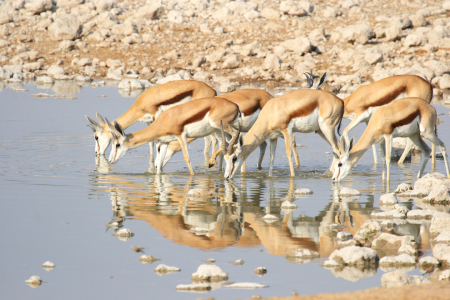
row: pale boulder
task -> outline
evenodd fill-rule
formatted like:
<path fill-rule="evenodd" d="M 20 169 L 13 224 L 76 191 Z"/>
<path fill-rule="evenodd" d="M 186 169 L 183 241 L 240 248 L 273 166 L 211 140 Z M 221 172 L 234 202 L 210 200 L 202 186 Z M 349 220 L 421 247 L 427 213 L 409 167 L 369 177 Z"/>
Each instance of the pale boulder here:
<path fill-rule="evenodd" d="M 82 26 L 79 21 L 78 18 L 73 15 L 68 14 L 64 14 L 55 20 L 48 28 L 49 36 L 51 40 L 56 41 L 69 40 L 73 40 L 80 37 L 82 30 Z"/>
<path fill-rule="evenodd" d="M 386 273 L 382 275 L 381 280 L 381 285 L 384 287 L 392 287 L 408 285 L 416 285 L 424 283 L 429 283 L 429 281 L 421 276 L 413 275 L 409 275 L 405 273 L 402 271 L 393 271 L 395 272 Z"/>
<path fill-rule="evenodd" d="M 379 258 L 375 250 L 371 249 L 372 248 L 354 246 L 350 246 L 339 250 L 335 250 L 330 256 L 330 259 L 335 261 L 342 265 L 359 266 L 366 266 L 375 264 L 378 262 Z"/>

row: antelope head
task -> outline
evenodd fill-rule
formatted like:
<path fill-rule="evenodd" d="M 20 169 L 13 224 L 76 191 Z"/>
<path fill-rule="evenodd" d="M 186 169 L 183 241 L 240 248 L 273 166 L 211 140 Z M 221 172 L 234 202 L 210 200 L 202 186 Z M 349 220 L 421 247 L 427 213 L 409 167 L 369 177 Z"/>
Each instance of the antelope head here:
<path fill-rule="evenodd" d="M 93 130 L 95 141 L 95 151 L 96 155 L 104 155 L 106 150 L 108 147 L 113 137 L 112 133 L 108 126 L 103 119 L 103 117 L 97 112 L 96 115 L 98 122 L 95 121 L 85 115 L 90 124 L 88 126 Z"/>
<path fill-rule="evenodd" d="M 239 127 L 238 131 L 227 144 L 225 137 L 225 133 L 221 122 L 222 142 L 222 152 L 224 155 L 224 159 L 226 163 L 225 168 L 224 178 L 229 179 L 233 177 L 236 171 L 241 166 L 244 161 L 244 158 L 242 154 L 242 150 L 243 140 L 241 135 L 240 137 L 241 128 L 239 122 Z M 234 148 L 236 144 L 236 150 Z"/>
<path fill-rule="evenodd" d="M 350 161 L 349 160 L 349 154 L 353 146 L 354 138 L 352 138 L 349 144 L 348 149 L 344 151 L 342 155 L 339 157 L 334 151 L 333 153 L 336 159 L 337 159 L 337 163 L 334 170 L 332 178 L 333 181 L 340 181 L 348 175 L 352 167 L 352 165 Z M 344 139 L 341 139 L 341 149 L 345 149 L 344 144 Z"/>
<path fill-rule="evenodd" d="M 128 139 L 123 129 L 120 124 L 116 121 L 114 121 L 114 125 L 111 123 L 106 119 L 107 124 L 111 132 L 113 137 L 112 144 L 112 149 L 109 158 L 109 162 L 112 164 L 116 163 L 119 159 L 125 155 L 130 148 L 128 146 L 128 142 L 127 144 Z"/>

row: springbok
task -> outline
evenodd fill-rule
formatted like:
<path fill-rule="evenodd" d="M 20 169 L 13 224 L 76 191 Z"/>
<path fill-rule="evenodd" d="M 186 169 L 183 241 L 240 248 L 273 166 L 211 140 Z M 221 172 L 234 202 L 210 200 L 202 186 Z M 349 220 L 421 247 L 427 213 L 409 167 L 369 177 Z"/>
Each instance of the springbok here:
<path fill-rule="evenodd" d="M 141 94 L 130 108 L 122 115 L 115 120 L 124 128 L 124 129 L 139 121 L 149 125 L 154 122 L 157 117 L 164 111 L 173 106 L 187 102 L 193 99 L 205 98 L 217 96 L 215 90 L 203 82 L 192 80 L 181 80 L 177 81 L 173 81 L 149 88 Z M 96 115 L 98 123 L 87 116 L 86 117 L 90 123 L 89 125 L 94 132 L 95 144 L 95 151 L 97 155 L 103 155 L 113 138 L 111 131 L 101 115 L 98 112 Z M 211 137 L 205 140 L 205 156 L 211 144 Z M 150 145 L 150 164 L 153 165 L 153 141 Z M 212 142 L 215 143 L 215 138 Z"/>
<path fill-rule="evenodd" d="M 270 141 L 270 155 L 269 176 L 273 176 L 273 165 L 277 140 L 278 137 L 284 137 L 286 146 L 286 151 L 289 162 L 291 176 L 295 176 L 291 155 L 292 155 L 292 140 L 294 132 L 298 132 L 307 133 L 316 131 L 323 139 L 329 143 L 335 152 L 341 152 L 335 136 L 335 126 L 340 124 L 344 110 L 344 106 L 343 101 L 334 95 L 328 92 L 318 90 L 304 89 L 300 89 L 272 99 L 264 107 L 255 123 L 246 135 L 244 139 L 234 136 L 227 149 L 222 145 L 224 156 L 226 163 L 224 178 L 232 178 L 237 170 L 247 158 L 254 150 L 258 146 L 268 138 Z M 233 153 L 234 143 L 238 144 Z"/>
<path fill-rule="evenodd" d="M 351 94 L 347 97 L 343 99 L 345 110 L 343 117 L 351 120 L 350 124 L 343 130 L 343 137 L 348 145 L 349 142 L 349 131 L 362 122 L 368 123 L 371 117 L 377 109 L 403 97 L 417 97 L 422 99 L 429 103 L 431 102 L 433 95 L 433 87 L 429 82 L 419 76 L 413 75 L 397 75 L 382 79 L 373 83 L 367 85 L 363 85 L 359 87 Z M 413 143 L 409 140 L 404 152 L 398 163 L 403 162 Z M 373 150 L 374 162 L 378 163 L 375 145 L 371 146 Z"/>
<path fill-rule="evenodd" d="M 191 175 L 194 175 L 190 162 L 187 146 L 187 139 L 204 137 L 214 133 L 220 132 L 219 124 L 223 123 L 225 130 L 228 134 L 233 136 L 236 130 L 232 128 L 232 125 L 236 126 L 238 117 L 242 114 L 239 109 L 238 105 L 225 99 L 219 97 L 205 98 L 193 100 L 189 102 L 175 106 L 161 113 L 151 125 L 144 129 L 130 134 L 125 134 L 123 129 L 118 121 L 114 121 L 114 127 L 108 120 L 107 123 L 112 133 L 114 140 L 113 148 L 108 161 L 112 164 L 116 162 L 125 155 L 127 151 L 154 140 L 158 140 L 162 143 L 159 156 L 161 161 L 157 164 L 157 174 L 161 174 L 162 166 L 169 142 L 178 141 L 181 145 L 184 158 L 189 168 Z"/>
<path fill-rule="evenodd" d="M 238 104 L 243 113 L 243 117 L 241 129 L 242 132 L 248 132 L 255 122 L 260 112 L 264 106 L 273 96 L 269 93 L 263 90 L 257 89 L 243 89 L 218 96 Z M 313 75 L 310 73 L 303 73 L 307 79 L 306 89 L 320 89 L 328 76 L 328 72 L 325 72 L 318 81 L 314 83 Z M 181 149 L 180 145 L 177 143 L 171 143 L 167 150 L 163 165 L 164 167 L 174 154 Z M 265 141 L 260 146 L 260 154 L 257 166 L 258 170 L 262 168 L 261 164 L 264 156 L 267 145 Z M 218 155 L 222 154 L 222 147 L 218 151 L 214 152 L 209 160 L 209 168 L 215 165 L 216 159 Z M 300 165 L 295 139 L 294 135 L 292 141 L 293 145 L 294 155 L 297 169 Z M 245 172 L 245 161 L 241 167 L 241 172 Z M 222 163 L 220 160 L 219 169 L 221 170 Z M 194 139 L 189 139 L 188 142 L 189 143 Z"/>
<path fill-rule="evenodd" d="M 335 167 L 334 173 L 332 179 L 336 181 L 340 181 L 348 175 L 351 169 L 370 146 L 377 142 L 380 143 L 382 154 L 383 165 L 386 160 L 387 174 L 386 178 L 389 182 L 390 172 L 390 165 L 392 141 L 393 137 L 409 137 L 415 145 L 419 147 L 422 152 L 422 156 L 421 167 L 417 177 L 420 178 L 430 155 L 430 149 L 422 139 L 421 134 L 427 139 L 438 146 L 443 154 L 448 179 L 450 176 L 446 152 L 444 143 L 436 136 L 436 122 L 437 116 L 435 108 L 421 98 L 416 97 L 412 98 L 407 97 L 397 100 L 384 107 L 378 109 L 372 116 L 365 131 L 357 143 L 353 147 L 353 137 L 349 144 L 348 148 L 342 155 L 334 154 L 339 163 Z M 384 165 L 383 170 L 382 178 L 385 179 Z"/>

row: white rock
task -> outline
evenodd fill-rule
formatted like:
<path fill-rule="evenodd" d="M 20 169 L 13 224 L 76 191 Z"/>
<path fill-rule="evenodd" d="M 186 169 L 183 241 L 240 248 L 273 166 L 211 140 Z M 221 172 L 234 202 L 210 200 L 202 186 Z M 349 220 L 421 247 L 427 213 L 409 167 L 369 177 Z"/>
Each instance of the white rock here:
<path fill-rule="evenodd" d="M 42 62 L 33 62 L 31 63 L 25 63 L 23 66 L 23 71 L 28 72 L 34 72 L 34 71 L 42 69 L 44 65 L 43 64 Z"/>
<path fill-rule="evenodd" d="M 429 193 L 430 192 L 426 189 L 415 189 L 413 190 L 412 190 L 397 194 L 397 197 L 400 197 L 405 198 L 403 197 L 412 198 L 421 198 L 426 197 Z"/>
<path fill-rule="evenodd" d="M 393 205 L 398 203 L 397 199 L 394 193 L 389 193 L 380 196 L 379 204 L 382 205 Z"/>
<path fill-rule="evenodd" d="M 25 283 L 33 286 L 40 286 L 42 282 L 41 278 L 38 276 L 31 276 L 27 281 L 26 279 Z"/>
<path fill-rule="evenodd" d="M 431 220 L 434 215 L 436 211 L 428 210 L 423 210 L 415 209 L 417 210 L 412 210 L 407 213 L 407 219 L 416 220 Z"/>
<path fill-rule="evenodd" d="M 392 287 L 408 285 L 415 285 L 424 283 L 428 283 L 429 281 L 421 276 L 409 275 L 401 271 L 395 271 L 393 272 L 387 273 L 382 275 L 381 280 L 381 285 L 384 287 Z"/>
<path fill-rule="evenodd" d="M 372 241 L 372 246 L 370 246 L 374 249 L 387 250 L 393 250 L 398 251 L 399 248 L 403 245 L 410 245 L 414 247 L 415 247 L 415 244 L 414 237 L 410 235 L 403 236 L 399 236 L 387 233 L 382 233 L 381 235 Z"/>
<path fill-rule="evenodd" d="M 421 258 L 418 263 L 419 268 L 423 269 L 427 269 L 431 266 L 436 267 L 440 265 L 440 262 L 435 258 L 431 256 L 427 256 Z"/>
<path fill-rule="evenodd" d="M 224 82 L 226 83 L 221 83 L 218 89 L 219 93 L 225 94 L 223 93 L 228 93 L 232 92 L 236 90 L 236 85 L 230 82 Z"/>
<path fill-rule="evenodd" d="M 39 84 L 53 84 L 54 82 L 52 78 L 48 76 L 40 76 L 36 78 L 35 82 Z"/>
<path fill-rule="evenodd" d="M 341 265 L 337 262 L 333 260 L 329 259 L 330 260 L 326 260 L 322 265 L 323 267 L 330 268 L 335 268 L 340 266 Z"/>
<path fill-rule="evenodd" d="M 278 56 L 277 56 L 274 54 L 267 54 L 265 58 L 262 66 L 263 70 L 267 70 L 272 71 L 280 70 L 281 66 L 281 61 Z"/>
<path fill-rule="evenodd" d="M 117 6 L 117 0 L 96 0 L 92 1 L 95 6 L 96 10 L 100 13 L 104 12 L 109 11 L 113 8 Z"/>
<path fill-rule="evenodd" d="M 180 284 L 176 286 L 176 290 L 185 291 L 207 291 L 211 290 L 211 285 L 204 283 L 195 283 L 193 284 Z"/>
<path fill-rule="evenodd" d="M 32 0 L 34 1 L 30 1 L 25 4 L 25 9 L 33 14 L 39 14 L 42 12 L 49 10 L 51 10 L 53 6 L 52 0 Z"/>
<path fill-rule="evenodd" d="M 354 239 L 363 245 L 370 246 L 372 241 L 376 238 L 381 234 L 381 227 L 379 223 L 377 221 L 373 220 L 366 220 L 361 226 L 359 230 L 357 232 L 354 237 Z"/>
<path fill-rule="evenodd" d="M 347 241 L 353 239 L 353 235 L 349 232 L 342 231 L 337 233 L 336 240 L 341 241 Z"/>
<path fill-rule="evenodd" d="M 218 266 L 214 265 L 208 265 L 204 264 L 199 266 L 197 272 L 193 273 L 191 279 L 194 281 L 220 281 L 227 280 L 228 278 L 228 274 L 222 271 Z"/>
<path fill-rule="evenodd" d="M 8 12 L 4 11 L 2 12 L 0 12 L 0 25 L 11 22 L 13 22 L 13 18 Z"/>
<path fill-rule="evenodd" d="M 50 261 L 47 261 L 43 263 L 42 267 L 45 269 L 51 269 L 55 268 L 55 264 Z"/>
<path fill-rule="evenodd" d="M 183 78 L 180 74 L 176 73 L 176 74 L 169 75 L 156 81 L 156 84 L 159 85 L 172 81 L 183 80 Z"/>
<path fill-rule="evenodd" d="M 313 190 L 312 192 L 310 189 L 303 188 L 301 189 L 296 189 L 294 192 L 294 194 L 299 195 L 308 195 L 313 194 Z"/>
<path fill-rule="evenodd" d="M 77 76 L 73 79 L 77 82 L 91 82 L 93 79 L 92 78 L 88 76 L 79 75 Z"/>
<path fill-rule="evenodd" d="M 442 202 L 446 203 L 450 202 L 450 195 L 449 188 L 443 185 L 431 190 L 427 197 L 423 198 L 424 203 L 425 202 L 436 202 L 434 203 Z"/>
<path fill-rule="evenodd" d="M 398 254 L 407 254 L 412 256 L 416 256 L 418 255 L 418 251 L 416 247 L 414 247 L 411 245 L 402 245 L 398 250 Z"/>
<path fill-rule="evenodd" d="M 342 40 L 349 43 L 353 43 L 366 44 L 371 38 L 375 37 L 375 34 L 373 30 L 370 25 L 364 24 L 354 24 L 356 25 L 351 25 L 346 28 L 342 33 Z"/>
<path fill-rule="evenodd" d="M 447 230 L 442 232 L 434 239 L 435 244 L 436 243 L 443 243 L 447 244 L 450 243 L 450 230 Z"/>
<path fill-rule="evenodd" d="M 154 272 L 161 273 L 169 273 L 178 272 L 182 269 L 176 267 L 164 265 L 165 264 L 159 264 L 154 270 Z"/>
<path fill-rule="evenodd" d="M 165 7 L 161 2 L 155 1 L 153 2 L 149 2 L 152 4 L 148 5 L 145 5 L 139 8 L 137 12 L 136 17 L 139 18 L 151 20 L 155 20 L 160 19 L 163 15 L 165 11 Z"/>
<path fill-rule="evenodd" d="M 231 54 L 233 55 L 228 55 L 224 61 L 224 62 L 221 68 L 224 69 L 234 69 L 239 67 L 241 62 L 240 57 L 236 54 Z"/>
<path fill-rule="evenodd" d="M 404 42 L 404 45 L 407 47 L 414 47 L 426 45 L 427 41 L 426 37 L 422 35 L 411 34 L 407 36 Z"/>
<path fill-rule="evenodd" d="M 415 265 L 416 263 L 415 258 L 410 255 L 406 254 L 399 254 L 401 255 L 393 256 L 386 256 L 380 259 L 379 264 L 381 266 L 389 267 L 390 266 L 397 267 L 402 266 Z"/>
<path fill-rule="evenodd" d="M 379 259 L 376 251 L 370 248 L 364 247 L 353 246 L 349 246 L 342 249 L 336 250 L 330 255 L 330 259 L 335 261 L 343 265 L 367 265 L 376 264 Z"/>
<path fill-rule="evenodd" d="M 48 27 L 49 36 L 51 40 L 56 41 L 69 40 L 73 40 L 81 36 L 82 29 L 82 25 L 79 21 L 78 18 L 73 15 L 68 14 L 64 14 L 55 19 L 53 23 Z"/>
<path fill-rule="evenodd" d="M 139 80 L 135 79 L 125 79 L 121 81 L 118 86 L 119 89 L 132 90 L 137 90 L 142 89 L 144 88 Z"/>
<path fill-rule="evenodd" d="M 442 212 L 436 212 L 431 220 L 430 229 L 430 234 L 433 238 L 434 237 L 447 230 L 450 228 L 450 214 Z"/>
<path fill-rule="evenodd" d="M 342 197 L 359 196 L 361 195 L 361 193 L 355 189 L 352 189 L 347 187 L 343 187 L 339 192 L 339 195 Z"/>
<path fill-rule="evenodd" d="M 450 75 L 448 74 L 444 74 L 440 80 L 439 83 L 439 87 L 442 89 L 450 89 Z"/>
<path fill-rule="evenodd" d="M 383 61 L 383 57 L 382 54 L 378 53 L 367 53 L 365 56 L 365 61 L 370 64 L 373 65 L 375 64 Z"/>
<path fill-rule="evenodd" d="M 156 261 L 161 260 L 156 258 L 151 255 L 142 255 L 139 257 L 139 261 L 141 261 L 141 263 L 146 264 L 151 264 Z"/>
<path fill-rule="evenodd" d="M 65 75 L 67 75 L 66 74 L 65 70 L 61 67 L 56 65 L 51 65 L 47 70 L 46 72 L 48 76 Z"/>
<path fill-rule="evenodd" d="M 254 273 L 258 275 L 259 276 L 261 276 L 267 273 L 267 269 L 264 267 L 258 267 L 258 268 L 254 270 Z"/>
<path fill-rule="evenodd" d="M 296 2 L 292 1 L 282 1 L 280 4 L 280 11 L 286 14 L 302 17 L 300 16 L 305 16 L 308 14 L 307 13 L 302 7 L 298 7 Z"/>
<path fill-rule="evenodd" d="M 397 186 L 397 187 L 394 191 L 394 193 L 402 193 L 413 189 L 411 185 L 404 183 L 402 183 Z"/>
<path fill-rule="evenodd" d="M 58 7 L 75 7 L 77 6 L 85 3 L 85 0 L 57 0 L 56 3 Z"/>
<path fill-rule="evenodd" d="M 449 266 L 450 264 L 450 245 L 444 244 L 436 244 L 432 249 L 433 257 L 434 257 L 442 264 L 446 266 Z"/>
<path fill-rule="evenodd" d="M 402 30 L 400 26 L 395 26 L 395 25 L 386 29 L 385 34 L 387 42 L 399 40 L 402 38 Z"/>
<path fill-rule="evenodd" d="M 229 285 L 225 285 L 224 288 L 235 288 L 246 289 L 250 289 L 265 288 L 269 286 L 265 285 L 262 285 L 257 283 L 253 283 L 244 282 L 240 283 L 234 283 Z"/>
<path fill-rule="evenodd" d="M 299 38 L 287 40 L 281 43 L 281 46 L 290 51 L 292 51 L 300 55 L 311 52 L 311 42 L 308 38 L 304 37 L 299 37 Z"/>
<path fill-rule="evenodd" d="M 261 10 L 261 16 L 269 20 L 279 20 L 281 15 L 280 11 L 267 7 L 266 7 Z"/>
<path fill-rule="evenodd" d="M 185 22 L 185 19 L 183 15 L 183 12 L 176 10 L 171 10 L 167 15 L 167 20 L 174 23 L 179 24 L 181 24 Z"/>

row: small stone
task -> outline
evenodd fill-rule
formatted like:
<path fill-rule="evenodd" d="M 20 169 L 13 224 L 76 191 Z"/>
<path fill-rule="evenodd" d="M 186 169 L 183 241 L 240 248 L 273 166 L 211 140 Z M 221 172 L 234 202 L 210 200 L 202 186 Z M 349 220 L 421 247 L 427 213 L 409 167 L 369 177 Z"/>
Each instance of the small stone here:
<path fill-rule="evenodd" d="M 257 275 L 261 276 L 267 273 L 267 269 L 263 267 L 258 267 L 258 268 L 254 270 L 254 273 Z"/>
<path fill-rule="evenodd" d="M 314 194 L 312 193 L 314 192 L 309 189 L 303 188 L 301 189 L 296 189 L 294 193 L 296 195 L 307 195 Z"/>
<path fill-rule="evenodd" d="M 402 245 L 398 250 L 398 254 L 407 254 L 413 256 L 417 256 L 418 254 L 418 250 L 417 248 L 412 246 L 413 245 Z"/>
<path fill-rule="evenodd" d="M 393 205 L 398 203 L 397 198 L 396 198 L 394 193 L 389 193 L 381 196 L 379 202 L 380 205 Z"/>
<path fill-rule="evenodd" d="M 433 274 L 428 277 L 428 280 L 432 282 L 446 281 L 450 281 L 450 269 L 446 269 L 448 270 L 436 270 Z"/>
<path fill-rule="evenodd" d="M 238 259 L 238 260 L 231 262 L 230 263 L 234 265 L 243 265 L 244 263 L 245 262 L 241 259 Z"/>
<path fill-rule="evenodd" d="M 330 259 L 335 261 L 343 265 L 367 265 L 376 264 L 379 259 L 376 251 L 370 248 L 364 247 L 353 246 L 349 246 L 342 249 L 336 250 L 330 255 Z"/>
<path fill-rule="evenodd" d="M 430 267 L 434 268 L 440 265 L 440 262 L 435 258 L 431 256 L 427 256 L 420 259 L 418 265 L 420 269 L 426 270 L 430 269 Z"/>
<path fill-rule="evenodd" d="M 146 264 L 151 264 L 156 261 L 158 261 L 161 259 L 156 258 L 151 255 L 142 255 L 139 257 L 139 261 L 141 261 L 141 263 Z"/>
<path fill-rule="evenodd" d="M 200 265 L 197 271 L 198 272 L 193 273 L 191 279 L 194 281 L 223 281 L 228 279 L 228 274 L 222 271 L 218 266 L 214 265 Z"/>
<path fill-rule="evenodd" d="M 436 244 L 432 249 L 433 257 L 434 257 L 443 265 L 447 267 L 450 266 L 450 245 L 444 244 Z"/>
<path fill-rule="evenodd" d="M 211 286 L 209 284 L 203 283 L 196 283 L 192 284 L 180 284 L 176 286 L 176 290 L 183 291 L 207 291 L 211 290 Z"/>
<path fill-rule="evenodd" d="M 415 258 L 409 255 L 404 253 L 396 256 L 386 256 L 380 259 L 379 264 L 380 266 L 389 267 L 400 267 L 405 266 L 416 265 L 416 261 Z"/>
<path fill-rule="evenodd" d="M 441 232 L 433 241 L 436 243 L 442 243 L 449 244 L 450 242 L 450 230 L 448 230 Z"/>
<path fill-rule="evenodd" d="M 215 196 L 215 193 L 206 189 L 196 188 L 188 191 L 187 196 L 193 198 L 211 198 Z"/>
<path fill-rule="evenodd" d="M 121 229 L 112 235 L 115 235 L 113 236 L 124 237 L 130 237 L 134 236 L 134 232 L 133 234 L 129 229 L 125 228 Z"/>
<path fill-rule="evenodd" d="M 224 288 L 234 288 L 247 289 L 251 289 L 264 288 L 268 287 L 267 285 L 263 285 L 256 283 L 252 283 L 245 282 L 241 283 L 236 283 L 228 285 L 225 285 Z"/>
<path fill-rule="evenodd" d="M 209 263 L 215 263 L 215 259 L 208 259 L 204 260 L 204 262 Z"/>
<path fill-rule="evenodd" d="M 47 262 L 44 262 L 42 266 L 46 271 L 50 271 L 54 269 L 55 268 L 55 264 L 50 261 L 45 261 Z"/>
<path fill-rule="evenodd" d="M 353 235 L 349 232 L 342 231 L 337 233 L 336 240 L 341 241 L 345 241 L 353 239 Z"/>
<path fill-rule="evenodd" d="M 182 269 L 176 268 L 178 267 L 168 266 L 163 264 L 159 264 L 154 270 L 154 272 L 162 274 L 172 273 L 174 272 L 178 272 Z"/>
<path fill-rule="evenodd" d="M 412 210 L 407 213 L 407 219 L 412 220 L 431 220 L 436 211 L 430 210 L 424 210 L 414 209 L 416 210 Z"/>
<path fill-rule="evenodd" d="M 337 262 L 331 259 L 327 260 L 321 265 L 324 267 L 331 268 L 335 268 L 340 266 L 341 265 Z"/>
<path fill-rule="evenodd" d="M 32 287 L 37 287 L 41 285 L 42 281 L 40 277 L 38 276 L 32 276 L 27 280 L 24 282 Z"/>

